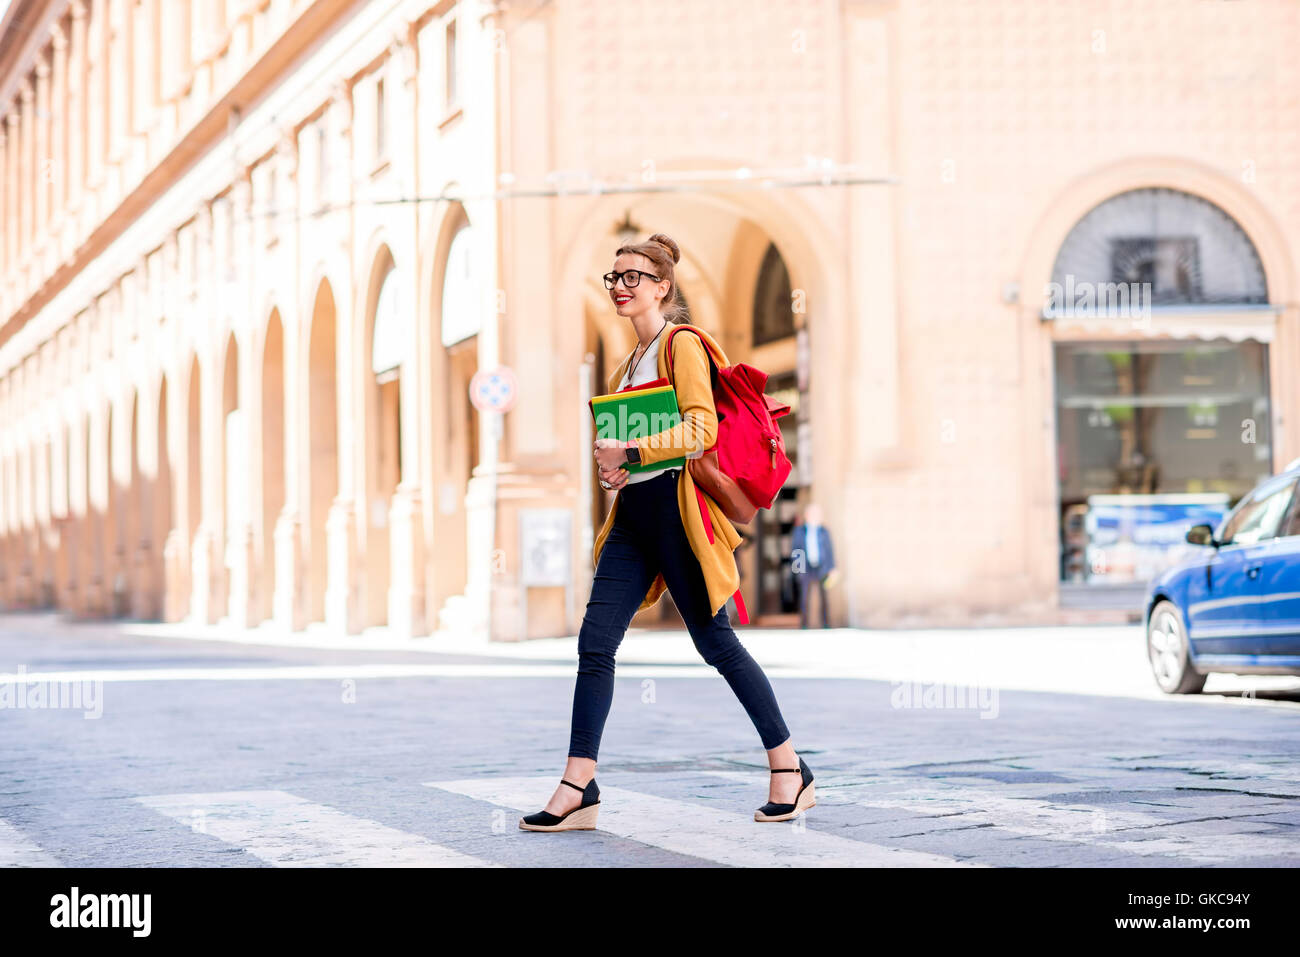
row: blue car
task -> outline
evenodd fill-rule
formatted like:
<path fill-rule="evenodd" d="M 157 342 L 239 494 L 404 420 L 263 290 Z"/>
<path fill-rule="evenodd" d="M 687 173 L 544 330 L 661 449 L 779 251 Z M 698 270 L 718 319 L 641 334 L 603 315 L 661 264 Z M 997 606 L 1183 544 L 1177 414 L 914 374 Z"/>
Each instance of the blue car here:
<path fill-rule="evenodd" d="M 1300 460 L 1296 459 L 1280 473 L 1264 481 L 1242 498 L 1214 529 L 1208 524 L 1195 525 L 1185 535 L 1189 543 L 1206 546 L 1200 554 L 1168 569 L 1150 583 L 1144 604 L 1148 654 L 1156 682 L 1168 694 L 1200 693 L 1209 673 L 1300 675 L 1300 493 Z"/>

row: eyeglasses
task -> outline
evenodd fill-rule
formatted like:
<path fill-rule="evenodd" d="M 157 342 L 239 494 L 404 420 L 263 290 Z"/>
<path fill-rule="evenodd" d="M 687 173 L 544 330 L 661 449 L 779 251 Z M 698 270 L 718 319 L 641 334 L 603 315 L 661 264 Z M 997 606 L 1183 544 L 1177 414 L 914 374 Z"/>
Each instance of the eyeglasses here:
<path fill-rule="evenodd" d="M 639 283 L 640 276 L 645 276 L 655 281 L 660 281 L 660 277 L 635 269 L 622 272 L 612 272 L 605 274 L 602 278 L 607 289 L 612 290 L 619 279 L 623 279 L 626 288 L 635 288 Z"/>

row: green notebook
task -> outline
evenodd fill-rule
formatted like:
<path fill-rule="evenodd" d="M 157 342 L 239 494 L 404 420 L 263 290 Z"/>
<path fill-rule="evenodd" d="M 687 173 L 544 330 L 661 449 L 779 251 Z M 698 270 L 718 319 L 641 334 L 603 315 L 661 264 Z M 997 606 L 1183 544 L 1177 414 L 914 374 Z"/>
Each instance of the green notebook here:
<path fill-rule="evenodd" d="M 653 435 L 676 426 L 681 420 L 674 389 L 663 377 L 653 382 L 611 394 L 592 397 L 589 401 L 596 427 L 596 438 L 613 438 L 622 441 Z M 650 464 L 627 464 L 623 466 L 630 474 L 685 466 L 685 456 Z"/>

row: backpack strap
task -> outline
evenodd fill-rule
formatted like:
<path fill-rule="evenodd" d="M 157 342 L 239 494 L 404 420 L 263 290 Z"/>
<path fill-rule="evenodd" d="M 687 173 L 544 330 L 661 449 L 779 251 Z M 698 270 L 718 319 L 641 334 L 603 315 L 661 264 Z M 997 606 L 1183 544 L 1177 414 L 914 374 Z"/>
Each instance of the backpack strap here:
<path fill-rule="evenodd" d="M 714 531 L 710 516 L 707 507 L 703 491 L 696 484 L 695 491 L 708 541 L 711 545 L 715 541 Z"/>
<path fill-rule="evenodd" d="M 673 336 L 684 329 L 691 329 L 701 341 L 710 366 L 711 378 L 711 386 L 717 388 L 718 368 L 712 353 L 694 328 L 686 324 L 679 324 L 668 335 L 664 347 L 667 352 L 667 366 L 669 382 L 673 385 L 673 366 L 671 346 Z M 695 485 L 696 497 L 709 543 L 713 543 L 715 539 L 714 530 L 703 491 Z M 740 588 L 732 596 L 737 609 L 738 624 L 749 625 L 750 621 Z"/>
<path fill-rule="evenodd" d="M 737 609 L 739 624 L 750 624 L 750 622 L 740 589 L 737 589 L 733 596 L 734 601 Z"/>
<path fill-rule="evenodd" d="M 695 333 L 704 349 L 710 368 L 710 379 L 711 387 L 716 389 L 718 380 L 718 367 L 710 350 L 701 337 L 698 329 L 688 324 L 677 324 L 674 329 L 670 331 L 664 345 L 667 355 L 667 364 L 668 376 L 670 384 L 674 384 L 673 378 L 674 372 L 672 352 L 672 339 L 679 332 L 683 330 L 689 330 Z"/>

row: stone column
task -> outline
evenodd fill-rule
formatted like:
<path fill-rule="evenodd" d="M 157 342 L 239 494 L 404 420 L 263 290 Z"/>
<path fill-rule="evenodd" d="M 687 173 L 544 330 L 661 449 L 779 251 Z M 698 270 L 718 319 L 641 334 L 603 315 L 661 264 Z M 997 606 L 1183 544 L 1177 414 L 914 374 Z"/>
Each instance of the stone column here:
<path fill-rule="evenodd" d="M 254 373 L 260 361 L 250 335 L 247 347 L 239 351 L 237 368 L 239 404 L 244 424 L 242 440 L 247 451 L 243 495 L 245 508 L 234 516 L 235 524 L 227 522 L 231 539 L 225 551 L 226 563 L 230 570 L 227 613 L 233 626 L 244 628 L 251 627 L 261 622 L 260 582 L 267 580 L 267 576 L 259 574 L 253 525 L 254 515 L 260 516 L 261 448 L 261 421 L 260 376 Z M 244 169 L 237 178 L 233 188 L 228 220 L 223 227 L 236 232 L 232 245 L 235 261 L 232 267 L 237 280 L 235 289 L 247 291 L 251 288 L 251 266 L 248 224 L 251 220 L 251 182 L 249 170 Z M 232 304 L 239 321 L 246 318 L 250 307 L 247 301 Z M 231 505 L 227 502 L 225 508 L 230 513 Z"/>
<path fill-rule="evenodd" d="M 389 508 L 389 587 L 387 620 L 390 632 L 407 638 L 424 634 L 431 629 L 426 608 L 421 459 L 420 436 L 428 434 L 422 408 L 424 363 L 418 359 L 429 346 L 418 335 L 417 305 L 420 301 L 418 269 L 405 269 L 388 280 L 404 283 L 400 300 L 413 305 L 404 311 L 412 348 L 402 363 L 398 382 L 400 407 L 402 472 Z M 415 129 L 418 121 L 416 52 L 408 25 L 404 23 L 396 29 L 390 49 L 392 68 L 389 73 L 397 80 L 389 108 L 389 150 L 398 187 L 404 196 L 417 193 Z M 395 231 L 402 246 L 413 250 L 418 248 L 419 213 L 415 204 L 396 214 Z"/>
<path fill-rule="evenodd" d="M 51 218 L 57 227 L 50 231 L 51 256 L 58 263 L 66 258 L 64 247 L 65 232 L 61 227 L 65 220 L 67 172 L 67 142 L 68 120 L 67 113 L 68 95 L 67 78 L 68 74 L 67 37 L 61 26 L 61 21 L 57 21 L 51 32 L 53 51 L 53 75 L 51 97 L 53 103 L 59 104 L 57 114 L 53 119 L 49 154 L 52 162 L 50 188 Z"/>
<path fill-rule="evenodd" d="M 107 0 L 93 0 L 88 27 L 88 47 L 87 58 L 91 74 L 86 81 L 88 132 L 86 152 L 86 174 L 84 178 L 93 205 L 98 205 L 97 196 L 102 181 L 104 158 L 106 146 L 107 102 L 105 70 L 107 63 L 106 36 Z M 98 211 L 90 208 L 87 212 L 88 220 L 93 223 Z"/>
<path fill-rule="evenodd" d="M 10 104 L 5 120 L 7 149 L 5 154 L 6 212 L 3 224 L 6 235 L 7 258 L 5 272 L 6 292 L 11 292 L 15 273 L 21 263 L 22 243 L 20 204 L 21 181 L 19 176 L 21 139 L 20 134 L 20 113 L 14 104 Z"/>
<path fill-rule="evenodd" d="M 50 135 L 52 121 L 50 91 L 51 83 L 51 68 L 43 50 L 38 55 L 36 66 L 36 96 L 35 100 L 36 120 L 34 184 L 35 196 L 35 218 L 34 225 L 41 267 L 39 273 L 43 279 L 51 241 L 46 229 L 50 215 L 51 174 Z"/>
<path fill-rule="evenodd" d="M 9 190 L 9 170 L 10 166 L 8 128 L 7 118 L 2 107 L 0 107 L 0 172 L 0 208 L 6 212 L 0 219 L 0 314 L 9 313 L 6 297 L 7 293 L 7 280 L 11 266 L 12 248 L 10 237 L 10 222 L 12 218 L 12 207 Z"/>
<path fill-rule="evenodd" d="M 67 181 L 69 207 L 74 210 L 79 209 L 86 175 L 86 154 L 87 144 L 83 136 L 86 124 L 88 94 L 87 87 L 87 7 L 83 0 L 73 0 L 71 5 L 72 23 L 71 40 L 69 50 L 69 77 L 68 114 L 71 131 L 69 138 Z"/>
<path fill-rule="evenodd" d="M 307 348 L 302 336 L 305 325 L 304 310 L 311 307 L 298 301 L 295 265 L 299 240 L 298 228 L 292 215 L 298 205 L 298 158 L 296 137 L 290 128 L 281 135 L 273 161 L 276 165 L 275 208 L 289 211 L 286 215 L 275 215 L 267 227 L 278 235 L 274 255 L 277 261 L 288 265 L 285 273 L 295 280 L 286 290 L 284 321 L 285 375 L 284 418 L 285 440 L 285 503 L 277 519 L 274 533 L 276 566 L 273 616 L 278 627 L 288 631 L 301 631 L 308 623 L 303 506 L 305 501 L 303 464 L 309 461 L 310 449 L 303 392 L 306 375 Z"/>
<path fill-rule="evenodd" d="M 359 501 L 364 502 L 365 488 L 358 488 L 359 461 L 356 441 L 365 425 L 358 401 L 359 377 L 365 373 L 356 347 L 359 337 L 354 290 L 349 286 L 346 299 L 336 300 L 336 361 L 339 404 L 339 493 L 332 505 L 326 523 L 328 570 L 326 594 L 326 624 L 336 633 L 357 634 L 362 630 L 365 612 L 362 571 L 359 566 Z M 333 88 L 331 105 L 324 121 L 328 123 L 327 136 L 339 143 L 323 199 L 328 204 L 349 202 L 352 197 L 353 142 L 351 136 L 353 114 L 350 85 L 342 81 Z M 351 254 L 351 217 L 329 217 L 329 227 Z M 340 156 L 344 175 L 339 176 L 336 165 Z"/>
<path fill-rule="evenodd" d="M 24 298 L 30 291 L 30 276 L 25 269 L 32 261 L 32 251 L 34 240 L 34 200 L 37 176 L 34 128 L 35 94 L 33 83 L 30 77 L 23 81 L 20 94 L 22 129 L 20 143 L 22 155 L 20 161 L 20 188 L 19 193 L 21 222 L 19 247 L 22 251 L 24 272 L 22 288 L 20 293 Z"/>

